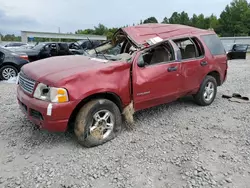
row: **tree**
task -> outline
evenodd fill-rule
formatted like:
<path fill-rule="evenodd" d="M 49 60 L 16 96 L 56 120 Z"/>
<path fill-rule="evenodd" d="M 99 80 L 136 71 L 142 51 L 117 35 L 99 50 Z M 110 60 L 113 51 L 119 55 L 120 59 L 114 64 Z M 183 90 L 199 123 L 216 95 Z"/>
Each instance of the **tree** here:
<path fill-rule="evenodd" d="M 246 0 L 234 0 L 230 3 L 231 4 L 226 6 L 225 10 L 221 13 L 219 21 L 220 25 L 220 29 L 223 36 L 232 36 L 243 35 L 247 35 L 249 34 L 250 26 L 250 22 L 249 24 L 250 18 L 250 6 Z"/>
<path fill-rule="evenodd" d="M 169 19 L 169 23 L 172 24 L 180 24 L 181 20 L 180 15 L 178 12 L 174 12 L 170 18 Z"/>
<path fill-rule="evenodd" d="M 166 17 L 165 17 L 162 22 L 164 24 L 169 24 L 169 19 Z"/>
<path fill-rule="evenodd" d="M 158 23 L 157 19 L 154 17 L 150 17 L 146 19 L 146 21 L 145 19 L 143 23 L 145 24 L 148 23 Z"/>
<path fill-rule="evenodd" d="M 190 25 L 190 20 L 188 14 L 186 12 L 182 11 L 180 15 L 179 13 L 179 22 L 180 20 L 179 24 L 188 25 Z"/>
<path fill-rule="evenodd" d="M 197 27 L 198 23 L 198 16 L 195 14 L 193 14 L 192 19 L 191 17 L 190 22 L 191 26 L 196 27 Z"/>

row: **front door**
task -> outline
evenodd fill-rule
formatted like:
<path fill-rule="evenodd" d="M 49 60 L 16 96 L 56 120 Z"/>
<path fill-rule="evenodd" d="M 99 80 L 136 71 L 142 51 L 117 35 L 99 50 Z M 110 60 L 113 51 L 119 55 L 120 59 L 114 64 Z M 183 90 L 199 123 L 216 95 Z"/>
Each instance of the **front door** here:
<path fill-rule="evenodd" d="M 176 100 L 179 96 L 179 92 L 182 79 L 180 72 L 180 63 L 176 61 L 176 60 L 174 51 L 169 42 L 165 42 L 155 47 L 149 49 L 137 55 L 136 59 L 133 65 L 133 72 L 132 76 L 133 84 L 133 94 L 134 104 L 135 110 L 139 110 L 152 107 L 161 104 Z"/>

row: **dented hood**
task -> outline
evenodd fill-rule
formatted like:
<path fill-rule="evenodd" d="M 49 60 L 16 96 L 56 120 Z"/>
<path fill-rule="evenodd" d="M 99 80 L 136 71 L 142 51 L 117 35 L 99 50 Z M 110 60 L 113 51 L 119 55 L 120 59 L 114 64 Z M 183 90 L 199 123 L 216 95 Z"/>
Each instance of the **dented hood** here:
<path fill-rule="evenodd" d="M 94 58 L 83 56 L 60 56 L 58 57 L 53 57 L 33 62 L 22 67 L 22 72 L 30 78 L 39 82 L 53 86 L 57 86 L 62 84 L 68 80 L 78 79 L 81 74 L 87 73 L 86 75 L 88 76 L 96 74 L 98 70 L 111 70 L 117 67 L 121 66 L 128 65 L 127 63 L 112 62 L 112 61 L 109 62 L 106 60 Z"/>

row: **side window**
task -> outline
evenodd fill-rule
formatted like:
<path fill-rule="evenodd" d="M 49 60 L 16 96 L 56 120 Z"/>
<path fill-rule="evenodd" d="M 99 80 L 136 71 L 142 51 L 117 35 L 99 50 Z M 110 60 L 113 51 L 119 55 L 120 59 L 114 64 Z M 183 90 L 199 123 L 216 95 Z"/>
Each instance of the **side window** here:
<path fill-rule="evenodd" d="M 220 55 L 225 54 L 225 49 L 221 41 L 217 35 L 215 34 L 208 34 L 210 35 L 205 35 L 201 36 L 202 39 L 206 45 L 209 49 L 212 55 Z"/>
<path fill-rule="evenodd" d="M 175 43 L 179 48 L 181 52 L 182 58 L 183 60 L 188 59 L 198 58 L 203 56 L 204 54 L 204 50 L 201 43 L 197 38 L 193 37 L 194 38 L 185 38 L 173 40 Z"/>
<path fill-rule="evenodd" d="M 175 59 L 174 54 L 174 52 L 172 46 L 168 43 L 164 43 L 160 45 L 150 49 L 146 51 L 139 57 L 139 61 L 143 61 L 145 65 L 146 66 L 155 65 L 155 64 L 171 62 L 172 61 Z"/>

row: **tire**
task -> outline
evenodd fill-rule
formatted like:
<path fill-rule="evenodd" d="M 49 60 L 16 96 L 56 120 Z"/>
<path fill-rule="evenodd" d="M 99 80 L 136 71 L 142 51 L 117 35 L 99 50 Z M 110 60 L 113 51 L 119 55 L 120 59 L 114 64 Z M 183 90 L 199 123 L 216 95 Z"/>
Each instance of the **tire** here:
<path fill-rule="evenodd" d="M 206 76 L 202 83 L 198 92 L 198 93 L 193 96 L 196 103 L 201 106 L 207 106 L 212 104 L 216 96 L 217 92 L 217 83 L 216 79 L 212 76 L 208 75 L 209 76 Z"/>
<path fill-rule="evenodd" d="M 14 66 L 10 65 L 7 65 L 3 66 L 0 70 L 0 79 L 3 80 L 7 80 L 11 78 L 12 77 L 16 77 L 18 75 L 18 71 Z M 9 75 L 6 74 L 10 73 L 9 74 Z"/>
<path fill-rule="evenodd" d="M 105 99 L 96 99 L 89 102 L 83 106 L 80 110 L 77 115 L 75 124 L 74 131 L 79 143 L 83 146 L 88 148 L 97 146 L 105 143 L 113 139 L 121 132 L 122 128 L 122 117 L 119 109 L 116 104 L 109 100 Z M 106 121 L 104 119 L 105 115 L 107 115 Z M 99 114 L 99 117 L 94 115 Z"/>

